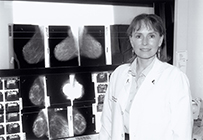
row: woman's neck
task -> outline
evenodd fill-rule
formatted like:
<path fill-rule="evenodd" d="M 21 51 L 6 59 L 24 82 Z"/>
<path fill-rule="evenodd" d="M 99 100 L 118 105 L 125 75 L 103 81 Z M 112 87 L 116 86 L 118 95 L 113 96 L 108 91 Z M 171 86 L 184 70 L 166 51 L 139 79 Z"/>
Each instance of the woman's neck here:
<path fill-rule="evenodd" d="M 136 71 L 138 75 L 148 66 L 150 65 L 155 58 L 156 57 L 153 57 L 149 59 L 143 59 L 138 57 L 137 60 L 137 64 Z"/>

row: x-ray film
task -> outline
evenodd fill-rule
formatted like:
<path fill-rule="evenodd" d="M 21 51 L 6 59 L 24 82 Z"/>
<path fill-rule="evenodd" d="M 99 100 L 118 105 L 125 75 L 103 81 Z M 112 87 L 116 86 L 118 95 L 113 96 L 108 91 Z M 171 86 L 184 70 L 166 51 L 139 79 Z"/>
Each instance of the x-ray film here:
<path fill-rule="evenodd" d="M 38 25 L 28 25 L 18 24 L 14 24 L 13 27 L 13 39 L 14 57 L 14 67 L 18 69 L 26 68 L 30 68 L 45 67 L 44 48 L 44 34 L 43 27 L 42 27 Z"/>
<path fill-rule="evenodd" d="M 22 76 L 21 79 L 20 83 L 21 87 L 21 94 L 23 106 L 23 112 L 28 112 L 37 111 L 45 107 L 45 99 L 46 95 L 45 90 L 45 76 L 41 75 L 38 75 L 34 76 Z"/>
<path fill-rule="evenodd" d="M 104 26 L 84 26 L 84 27 L 80 29 L 79 40 L 80 59 L 82 67 L 83 66 L 90 66 L 94 65 L 97 66 L 106 65 L 105 50 L 105 30 Z"/>
<path fill-rule="evenodd" d="M 50 58 L 50 65 L 51 67 L 70 66 L 79 66 L 78 56 L 79 54 L 78 50 L 77 41 L 73 34 L 73 33 L 70 26 L 49 26 L 49 40 Z"/>

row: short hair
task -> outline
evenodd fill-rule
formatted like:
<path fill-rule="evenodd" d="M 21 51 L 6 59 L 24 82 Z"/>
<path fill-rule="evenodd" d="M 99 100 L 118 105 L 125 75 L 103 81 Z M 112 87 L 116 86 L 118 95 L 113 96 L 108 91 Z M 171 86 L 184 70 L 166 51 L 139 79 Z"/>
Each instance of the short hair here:
<path fill-rule="evenodd" d="M 158 32 L 160 36 L 165 35 L 165 27 L 161 18 L 158 16 L 154 14 L 141 14 L 137 16 L 136 16 L 132 21 L 130 25 L 127 30 L 127 32 L 128 36 L 132 36 L 132 34 L 135 30 L 136 31 L 140 30 L 143 24 L 147 27 L 154 30 L 154 31 Z"/>

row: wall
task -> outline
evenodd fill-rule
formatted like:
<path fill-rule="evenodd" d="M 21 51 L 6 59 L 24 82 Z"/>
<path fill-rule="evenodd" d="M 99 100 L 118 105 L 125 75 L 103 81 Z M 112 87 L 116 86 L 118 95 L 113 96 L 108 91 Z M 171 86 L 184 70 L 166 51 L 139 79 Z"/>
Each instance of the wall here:
<path fill-rule="evenodd" d="M 201 0 L 189 0 L 189 9 L 188 32 L 188 59 L 189 57 L 188 62 L 187 73 L 190 79 L 191 83 L 191 87 L 193 92 L 193 96 L 197 97 L 201 97 L 203 100 L 203 62 L 202 64 L 203 60 L 203 1 Z"/>
<path fill-rule="evenodd" d="M 203 1 L 201 0 L 176 0 L 176 5 L 175 10 L 176 14 L 175 21 L 175 48 L 174 55 L 175 55 L 177 51 L 187 51 L 187 55 L 188 59 L 186 69 L 186 73 L 190 81 L 192 94 L 193 98 L 200 97 L 203 99 L 203 62 L 202 64 L 203 58 L 203 38 L 202 40 L 203 34 Z"/>
<path fill-rule="evenodd" d="M 8 34 L 9 36 L 8 31 L 8 24 L 11 23 L 12 23 L 12 2 L 10 1 L 0 1 L 0 69 L 6 69 L 10 67 L 11 63 L 10 64 L 10 59 L 9 59 L 12 54 L 11 53 L 12 51 L 8 44 L 9 41 Z"/>
<path fill-rule="evenodd" d="M 146 13 L 153 13 L 154 11 L 152 7 L 144 7 L 118 6 L 106 5 L 84 4 L 62 3 L 40 2 L 23 2 L 19 1 L 15 2 L 14 0 L 13 5 L 13 22 L 17 24 L 19 23 L 38 24 L 47 24 L 52 25 L 56 24 L 61 25 L 74 24 L 83 25 L 87 24 L 90 25 L 94 25 L 117 24 L 121 24 L 130 23 L 130 22 L 135 15 L 145 12 Z"/>

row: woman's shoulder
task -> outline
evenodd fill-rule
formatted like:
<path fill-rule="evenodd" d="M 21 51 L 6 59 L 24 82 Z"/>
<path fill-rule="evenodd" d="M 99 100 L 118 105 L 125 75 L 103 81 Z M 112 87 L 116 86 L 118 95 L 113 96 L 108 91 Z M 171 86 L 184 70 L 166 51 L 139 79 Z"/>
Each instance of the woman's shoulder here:
<path fill-rule="evenodd" d="M 169 73 L 172 77 L 172 75 L 175 77 L 179 76 L 183 77 L 187 77 L 185 73 L 179 68 L 176 66 L 170 64 L 166 62 L 163 62 L 163 66 L 165 67 L 165 73 L 166 71 L 168 75 Z"/>
<path fill-rule="evenodd" d="M 178 67 L 173 65 L 166 62 L 163 62 L 163 64 L 167 70 L 168 69 L 170 71 L 179 73 L 183 73 Z"/>
<path fill-rule="evenodd" d="M 117 67 L 114 71 L 114 72 L 118 73 L 116 72 L 121 72 L 128 71 L 130 67 L 130 63 L 124 63 L 126 64 L 122 64 Z"/>
<path fill-rule="evenodd" d="M 127 63 L 119 65 L 113 72 L 112 75 L 119 76 L 117 75 L 122 76 L 124 73 L 124 75 L 128 72 L 130 67 L 130 63 Z"/>

